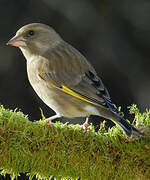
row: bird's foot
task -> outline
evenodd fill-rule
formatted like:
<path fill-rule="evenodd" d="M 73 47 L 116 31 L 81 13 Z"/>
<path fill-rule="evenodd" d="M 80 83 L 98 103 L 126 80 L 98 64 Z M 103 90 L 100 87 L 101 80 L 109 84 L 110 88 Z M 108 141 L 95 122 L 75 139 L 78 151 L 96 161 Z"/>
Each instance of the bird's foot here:
<path fill-rule="evenodd" d="M 90 129 L 88 127 L 89 125 L 89 124 L 85 122 L 84 124 L 80 125 L 80 127 L 85 131 L 83 132 L 88 132 L 86 131 Z"/>
<path fill-rule="evenodd" d="M 85 120 L 84 124 L 80 125 L 80 127 L 85 131 L 83 132 L 87 132 L 87 130 L 89 130 L 88 117 L 86 117 L 86 122 Z"/>
<path fill-rule="evenodd" d="M 45 120 L 46 124 L 52 127 L 54 127 L 53 123 L 52 125 L 51 122 L 51 121 L 55 119 L 60 117 L 60 116 L 56 114 L 56 115 L 50 117 L 46 119 Z"/>

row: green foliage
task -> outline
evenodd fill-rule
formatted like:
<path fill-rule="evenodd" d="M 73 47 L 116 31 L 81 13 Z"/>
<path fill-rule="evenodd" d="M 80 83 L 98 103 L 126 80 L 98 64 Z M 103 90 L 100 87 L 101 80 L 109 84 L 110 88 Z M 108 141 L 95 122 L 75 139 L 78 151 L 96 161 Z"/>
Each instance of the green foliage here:
<path fill-rule="evenodd" d="M 5 109 L 2 105 L 0 108 L 0 164 L 1 174 L 5 175 L 6 173 L 10 174 L 12 178 L 18 177 L 20 173 L 27 173 L 31 180 L 34 175 L 39 179 L 48 179 L 53 176 L 57 179 L 78 179 L 79 177 L 84 180 L 101 180 L 116 179 L 127 180 L 140 179 L 145 180 L 150 179 L 150 139 L 149 135 L 150 119 L 150 111 L 146 110 L 142 115 L 134 104 L 130 109 L 130 112 L 135 114 L 136 125 L 139 125 L 142 131 L 146 132 L 146 136 L 141 138 L 127 138 L 118 127 L 114 127 L 107 132 L 104 129 L 104 123 L 97 134 L 93 129 L 85 134 L 81 128 L 77 125 L 68 125 L 57 122 L 53 128 L 49 126 L 42 120 L 35 122 L 30 122 L 27 116 L 24 116 L 23 113 Z"/>

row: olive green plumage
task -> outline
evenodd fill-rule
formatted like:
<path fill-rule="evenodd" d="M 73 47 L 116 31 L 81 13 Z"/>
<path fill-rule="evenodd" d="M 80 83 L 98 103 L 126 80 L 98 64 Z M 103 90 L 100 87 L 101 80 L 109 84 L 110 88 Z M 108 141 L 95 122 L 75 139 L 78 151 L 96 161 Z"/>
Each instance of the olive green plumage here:
<path fill-rule="evenodd" d="M 75 117 L 88 117 L 91 115 L 95 115 L 102 116 L 106 118 L 111 120 L 119 125 L 128 136 L 131 136 L 133 132 L 139 135 L 143 135 L 132 126 L 124 119 L 120 115 L 120 114 L 111 101 L 110 96 L 107 90 L 101 80 L 97 75 L 96 72 L 92 66 L 81 53 L 74 48 L 63 40 L 52 28 L 46 25 L 38 23 L 33 23 L 23 27 L 17 32 L 15 37 L 8 42 L 8 44 L 19 47 L 27 60 L 27 71 L 29 80 L 32 86 L 40 98 L 51 108 L 55 111 L 58 117 L 64 116 L 72 118 Z"/>

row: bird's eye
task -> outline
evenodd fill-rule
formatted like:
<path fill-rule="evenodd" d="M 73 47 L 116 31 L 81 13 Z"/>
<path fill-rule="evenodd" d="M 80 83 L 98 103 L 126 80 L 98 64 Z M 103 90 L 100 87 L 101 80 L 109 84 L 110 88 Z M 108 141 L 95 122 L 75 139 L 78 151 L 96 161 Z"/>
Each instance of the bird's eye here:
<path fill-rule="evenodd" d="M 36 33 L 32 30 L 28 31 L 28 36 L 32 36 Z"/>

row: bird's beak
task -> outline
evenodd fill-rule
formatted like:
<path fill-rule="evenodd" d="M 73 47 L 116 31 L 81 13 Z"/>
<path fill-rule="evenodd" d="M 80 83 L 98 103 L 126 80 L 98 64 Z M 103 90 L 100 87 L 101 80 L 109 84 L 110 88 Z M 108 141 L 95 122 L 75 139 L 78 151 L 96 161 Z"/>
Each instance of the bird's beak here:
<path fill-rule="evenodd" d="M 19 47 L 25 47 L 26 45 L 26 40 L 21 36 L 23 35 L 15 35 L 13 38 L 8 41 L 7 45 L 9 45 Z"/>

